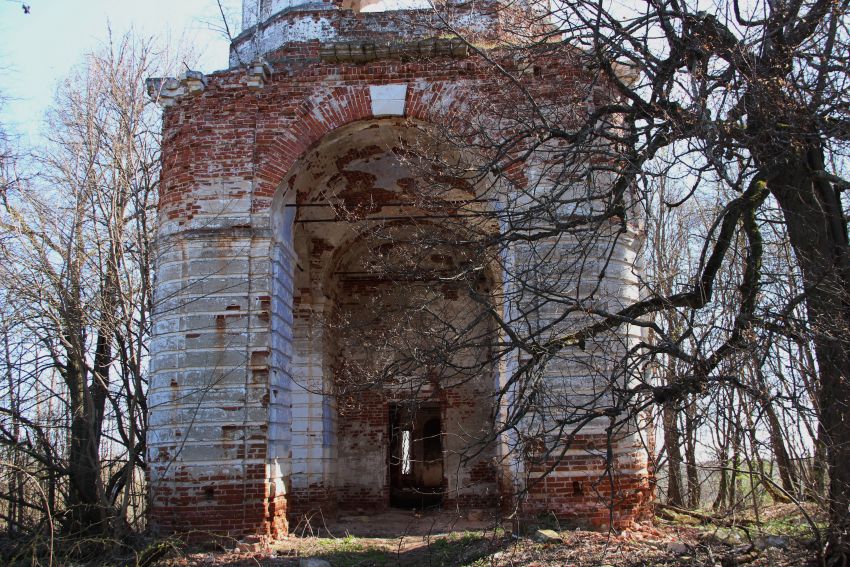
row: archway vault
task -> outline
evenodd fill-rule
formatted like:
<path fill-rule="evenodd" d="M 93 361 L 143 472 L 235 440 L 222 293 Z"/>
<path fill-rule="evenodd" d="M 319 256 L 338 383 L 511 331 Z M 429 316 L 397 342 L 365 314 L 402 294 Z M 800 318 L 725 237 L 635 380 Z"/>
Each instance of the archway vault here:
<path fill-rule="evenodd" d="M 487 213 L 490 203 L 481 184 L 452 174 L 462 159 L 435 141 L 423 124 L 397 118 L 356 122 L 327 134 L 295 163 L 281 183 L 272 210 L 276 249 L 292 250 L 291 274 L 273 273 L 273 297 L 287 297 L 286 283 L 292 281 L 292 328 L 272 328 L 273 359 L 285 364 L 284 345 L 291 340 L 289 401 L 291 410 L 288 505 L 290 520 L 321 507 L 325 513 L 339 508 L 379 510 L 397 501 L 416 502 L 418 492 L 429 491 L 428 501 L 480 507 L 496 505 L 498 493 L 497 446 L 477 447 L 476 458 L 464 459 L 468 450 L 490 435 L 495 408 L 493 392 L 497 378 L 490 351 L 495 333 L 485 311 L 499 282 L 473 243 L 495 228 Z M 399 468 L 399 427 L 414 435 L 406 446 L 408 466 Z M 285 300 L 271 302 L 286 310 Z M 425 429 L 423 415 L 433 418 Z M 398 421 L 402 412 L 411 424 Z M 435 436 L 434 423 L 441 425 Z M 284 319 L 273 313 L 273 321 Z"/>

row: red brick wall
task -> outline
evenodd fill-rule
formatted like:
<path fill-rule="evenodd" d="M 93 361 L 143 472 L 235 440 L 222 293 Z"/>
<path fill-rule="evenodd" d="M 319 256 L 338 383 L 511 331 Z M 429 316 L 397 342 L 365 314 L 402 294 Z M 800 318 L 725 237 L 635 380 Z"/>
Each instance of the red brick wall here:
<path fill-rule="evenodd" d="M 561 456 L 558 447 L 549 452 L 549 456 L 541 458 L 529 457 L 526 462 L 527 488 L 521 507 L 524 517 L 544 516 L 554 516 L 563 522 L 564 526 L 600 529 L 623 529 L 636 520 L 646 519 L 651 492 L 650 480 L 646 472 L 645 454 L 636 448 L 623 452 L 621 447 L 628 447 L 628 441 L 614 442 L 613 451 L 615 455 L 613 466 L 607 468 L 605 455 L 609 439 L 604 435 L 578 435 L 570 442 L 570 450 Z M 622 472 L 637 469 L 641 472 Z M 542 472 L 547 475 L 539 479 Z"/>
<path fill-rule="evenodd" d="M 295 161 L 323 136 L 349 123 L 371 118 L 368 85 L 408 83 L 407 118 L 458 127 L 498 100 L 508 109 L 513 91 L 505 88 L 507 80 L 480 58 L 409 61 L 390 60 L 361 64 L 331 64 L 317 62 L 317 41 L 291 47 L 271 62 L 277 70 L 262 89 L 252 90 L 243 84 L 244 70 L 236 69 L 210 75 L 203 93 L 184 97 L 165 111 L 160 214 L 175 232 L 203 213 L 207 201 L 249 199 L 251 212 L 260 218 L 267 211 L 278 187 Z M 271 493 L 264 466 L 250 465 L 245 473 L 210 474 L 155 462 L 150 465 L 168 480 L 152 484 L 151 522 L 164 531 L 203 530 L 234 533 L 282 533 L 286 531 L 287 496 Z M 607 499 L 614 498 L 614 524 L 620 526 L 642 513 L 649 490 L 643 475 L 615 475 L 613 487 L 600 477 L 601 466 L 596 459 L 569 456 L 557 464 L 553 478 L 530 485 L 526 511 L 554 510 L 558 516 L 580 518 L 598 527 L 608 521 Z M 587 71 L 563 61 L 542 61 L 524 76 L 529 85 L 551 97 L 580 104 L 590 83 Z M 301 513 L 323 503 L 338 502 L 341 508 L 374 508 L 387 500 L 387 494 L 348 490 L 343 484 L 334 492 L 319 486 L 289 496 L 293 503 L 290 514 Z M 349 412 L 340 420 L 341 434 L 371 435 L 387 425 L 386 402 L 367 396 L 359 412 Z M 477 508 L 496 504 L 499 492 L 495 464 L 482 461 L 472 469 L 472 479 L 494 486 L 485 496 L 451 498 L 446 503 Z M 249 443 L 251 457 L 264 458 L 264 441 L 258 438 Z M 557 473 L 586 471 L 584 475 L 561 478 Z M 518 63 L 510 58 L 502 63 L 514 70 Z M 448 405 L 469 403 L 469 400 L 447 400 Z M 258 373 L 267 372 L 261 364 L 252 370 Z"/>
<path fill-rule="evenodd" d="M 150 517 L 151 523 L 159 533 L 188 533 L 188 538 L 207 539 L 210 534 L 225 534 L 236 537 L 243 535 L 256 534 L 279 536 L 288 532 L 285 521 L 286 499 L 280 495 L 274 497 L 269 493 L 265 466 L 249 466 L 246 475 L 208 474 L 193 474 L 177 470 L 168 473 L 171 482 L 154 487 L 154 499 L 151 506 Z"/>
<path fill-rule="evenodd" d="M 268 208 L 279 184 L 296 160 L 326 134 L 351 122 L 372 118 L 368 90 L 369 85 L 409 83 L 406 117 L 426 122 L 462 128 L 469 124 L 468 114 L 479 115 L 478 106 L 490 107 L 501 98 L 506 110 L 512 103 L 506 80 L 483 60 L 472 57 L 460 60 L 450 59 L 405 62 L 393 60 L 361 64 L 331 64 L 312 61 L 283 68 L 261 89 L 253 91 L 242 85 L 243 70 L 224 71 L 211 76 L 203 94 L 187 97 L 166 110 L 163 145 L 163 166 L 160 209 L 169 219 L 190 220 L 199 200 L 212 197 L 202 193 L 203 186 L 229 178 L 253 180 L 254 211 L 262 211 Z M 550 67 L 528 79 L 530 84 L 547 85 L 549 80 L 557 80 L 558 96 L 583 104 L 589 77 L 583 70 L 551 62 Z M 504 61 L 507 68 L 516 67 L 516 62 Z M 240 197 L 239 192 L 220 197 Z"/>

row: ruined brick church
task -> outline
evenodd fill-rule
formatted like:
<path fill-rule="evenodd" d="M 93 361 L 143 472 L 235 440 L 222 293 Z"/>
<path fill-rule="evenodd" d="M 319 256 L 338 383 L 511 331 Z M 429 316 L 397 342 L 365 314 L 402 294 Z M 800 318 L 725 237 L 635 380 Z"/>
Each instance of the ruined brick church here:
<path fill-rule="evenodd" d="M 514 36 L 527 6 L 495 0 L 445 5 L 438 10 L 375 10 L 374 0 L 243 0 L 243 31 L 231 44 L 230 68 L 210 74 L 188 71 L 178 78 L 149 80 L 149 91 L 164 107 L 154 338 L 152 343 L 147 450 L 151 525 L 162 531 L 202 530 L 213 533 L 283 535 L 307 514 L 320 510 L 326 518 L 349 510 L 365 515 L 395 507 L 502 510 L 509 513 L 550 514 L 588 526 L 623 526 L 644 513 L 649 490 L 647 456 L 636 429 L 611 441 L 603 424 L 586 426 L 549 460 L 531 462 L 517 430 L 493 427 L 509 402 L 510 357 L 473 366 L 477 372 L 460 380 L 408 365 L 387 383 L 365 380 L 346 391 L 341 378 L 376 367 L 387 349 L 377 345 L 393 319 L 399 328 L 419 326 L 410 298 L 428 294 L 431 308 L 460 318 L 481 307 L 450 282 L 409 281 L 374 270 L 367 258 L 388 248 L 373 226 L 389 226 L 400 242 L 415 229 L 441 233 L 440 216 L 408 198 L 420 172 L 400 148 L 415 145 L 430 131 L 481 118 L 476 102 L 498 95 L 500 72 L 473 45 L 495 50 Z M 622 268 L 607 270 L 613 295 L 635 296 L 638 235 L 619 239 L 616 257 Z M 551 69 L 539 62 L 523 76 L 543 92 L 567 91 L 586 76 L 555 61 Z M 510 289 L 510 273 L 492 269 L 474 283 L 477 294 Z M 554 390 L 572 379 L 577 369 L 553 365 L 542 379 Z M 458 197 L 492 208 L 492 199 L 477 199 L 476 187 L 460 187 Z M 449 252 L 428 256 L 436 264 L 456 261 Z M 492 300 L 492 309 L 511 310 L 510 300 Z M 475 328 L 483 336 L 499 334 L 485 322 Z M 400 261 L 416 254 L 410 250 L 395 254 Z M 534 172 L 517 171 L 517 184 Z"/>

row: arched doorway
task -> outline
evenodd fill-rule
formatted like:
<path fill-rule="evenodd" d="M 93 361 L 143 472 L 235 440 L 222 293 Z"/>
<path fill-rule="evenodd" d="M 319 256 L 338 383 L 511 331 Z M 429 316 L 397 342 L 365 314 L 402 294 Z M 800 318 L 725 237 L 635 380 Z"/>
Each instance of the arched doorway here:
<path fill-rule="evenodd" d="M 403 119 L 384 119 L 354 123 L 329 133 L 295 163 L 286 176 L 276 198 L 273 225 L 279 245 L 295 257 L 293 275 L 274 274 L 274 287 L 292 289 L 292 324 L 291 351 L 290 419 L 291 423 L 289 510 L 292 519 L 315 508 L 373 512 L 394 505 L 416 507 L 441 504 L 486 507 L 496 504 L 498 492 L 496 444 L 486 442 L 492 431 L 497 370 L 490 360 L 497 335 L 487 314 L 496 282 L 470 242 L 473 234 L 492 229 L 476 185 L 456 177 L 448 178 L 421 156 L 444 151 L 429 143 L 426 129 Z"/>

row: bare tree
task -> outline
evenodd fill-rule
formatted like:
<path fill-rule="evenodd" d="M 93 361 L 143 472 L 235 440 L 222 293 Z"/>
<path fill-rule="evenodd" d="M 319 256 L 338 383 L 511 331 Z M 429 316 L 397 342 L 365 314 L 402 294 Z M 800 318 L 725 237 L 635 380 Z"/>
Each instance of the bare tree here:
<path fill-rule="evenodd" d="M 492 343 L 490 364 L 520 353 L 509 384 L 512 409 L 496 430 L 522 429 L 532 412 L 550 413 L 544 434 L 566 440 L 602 413 L 621 426 L 650 408 L 665 407 L 671 463 L 686 462 L 689 505 L 699 506 L 698 445 L 709 401 L 735 405 L 718 413 L 731 449 L 722 458 L 724 501 L 736 502 L 735 471 L 744 465 L 754 487 L 759 482 L 780 499 L 798 495 L 799 469 L 792 464 L 791 443 L 797 443 L 803 459 L 816 444 L 815 459 L 825 459 L 830 530 L 821 551 L 832 564 L 845 564 L 850 553 L 850 428 L 850 255 L 842 192 L 847 130 L 847 2 L 812 1 L 708 4 L 662 0 L 611 10 L 596 2 L 581 1 L 530 7 L 528 16 L 549 26 L 516 24 L 515 46 L 486 51 L 468 46 L 504 77 L 485 103 L 462 118 L 446 116 L 443 136 L 463 154 L 463 163 L 434 163 L 434 148 L 409 151 L 430 165 L 422 166 L 423 200 L 441 194 L 441 181 L 427 171 L 471 181 L 477 201 L 490 198 L 502 204 L 495 212 L 444 198 L 454 217 L 476 217 L 455 222 L 465 253 L 479 256 L 457 264 L 451 281 L 459 281 L 496 262 L 513 286 L 499 299 L 519 307 L 509 313 L 492 307 L 489 311 L 500 337 Z M 694 261 L 677 264 L 673 281 L 652 280 L 667 274 L 648 273 L 642 295 L 625 303 L 611 300 L 602 283 L 615 267 L 618 246 L 654 215 L 682 212 L 707 216 L 681 245 Z M 541 371 L 564 358 L 589 364 L 600 379 L 592 399 L 558 397 L 541 386 Z M 569 82 L 561 93 L 541 92 L 534 78 L 568 69 L 584 74 L 585 88 Z M 651 330 L 640 342 L 615 344 L 628 328 Z M 642 370 L 649 363 L 672 369 L 661 381 L 650 380 Z M 651 204 L 661 178 L 678 181 L 676 188 Z M 795 417 L 804 415 L 807 431 L 788 432 Z M 682 482 L 676 477 L 673 498 L 682 502 Z M 484 305 L 489 301 L 471 286 L 467 291 Z M 777 483 L 765 458 L 776 463 Z M 809 349 L 811 360 L 798 360 Z"/>
<path fill-rule="evenodd" d="M 157 72 L 165 54 L 156 51 L 153 43 L 129 35 L 111 40 L 100 52 L 89 55 L 78 71 L 61 85 L 48 119 L 48 141 L 28 162 L 35 175 L 6 188 L 0 220 L 4 235 L 0 242 L 2 294 L 4 305 L 4 401 L 0 409 L 0 439 L 19 460 L 14 462 L 63 500 L 46 504 L 32 494 L 9 493 L 10 512 L 25 509 L 33 522 L 58 517 L 69 534 L 91 535 L 143 525 L 144 494 L 139 490 L 144 463 L 147 352 L 153 299 L 151 282 L 156 220 L 156 191 L 159 174 L 159 114 L 145 94 L 144 79 Z"/>

